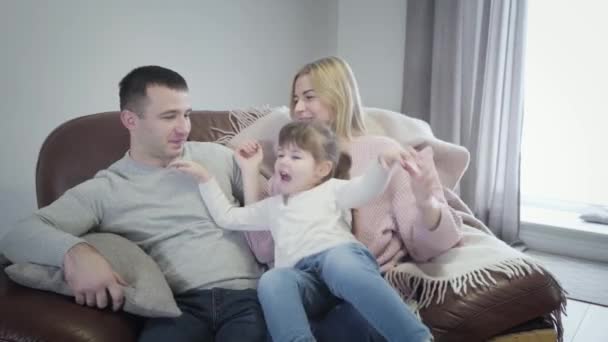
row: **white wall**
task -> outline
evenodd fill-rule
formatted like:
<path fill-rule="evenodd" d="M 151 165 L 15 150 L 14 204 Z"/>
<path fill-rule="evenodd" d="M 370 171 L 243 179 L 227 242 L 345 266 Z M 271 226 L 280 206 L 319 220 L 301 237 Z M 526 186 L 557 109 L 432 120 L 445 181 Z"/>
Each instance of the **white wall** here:
<path fill-rule="evenodd" d="M 389 109 L 400 112 L 403 92 L 403 79 L 406 21 L 406 0 L 380 0 L 376 1 L 362 0 L 340 0 L 338 12 L 338 55 L 348 60 L 356 76 L 360 89 L 364 105 Z"/>
<path fill-rule="evenodd" d="M 359 80 L 365 104 L 399 110 L 400 106 L 405 22 L 405 2 L 398 0 L 381 0 L 375 7 L 363 0 L 281 0 L 238 0 L 222 1 L 200 0 L 152 1 L 134 0 L 126 2 L 116 0 L 98 1 L 60 0 L 48 1 L 21 0 L 0 2 L 0 136 L 3 140 L 0 144 L 0 230 L 35 209 L 34 171 L 38 152 L 45 137 L 62 122 L 85 114 L 118 109 L 117 82 L 133 67 L 148 64 L 156 64 L 172 68 L 185 76 L 189 83 L 195 109 L 227 109 L 261 104 L 282 105 L 287 103 L 289 83 L 293 73 L 303 64 L 326 55 L 338 54 L 350 60 Z"/>
<path fill-rule="evenodd" d="M 9 224 L 35 209 L 34 173 L 37 155 L 44 138 L 60 123 L 80 115 L 118 109 L 117 82 L 133 67 L 146 64 L 157 64 L 172 68 L 184 75 L 189 82 L 195 109 L 225 109 L 260 104 L 283 105 L 288 99 L 288 85 L 293 72 L 304 63 L 328 54 L 330 42 L 328 37 L 331 1 L 259 1 L 95 1 L 63 0 L 45 1 L 3 1 L 0 5 L 0 111 L 2 122 L 0 126 L 0 154 L 2 161 L 0 172 L 0 209 L 1 225 Z"/>

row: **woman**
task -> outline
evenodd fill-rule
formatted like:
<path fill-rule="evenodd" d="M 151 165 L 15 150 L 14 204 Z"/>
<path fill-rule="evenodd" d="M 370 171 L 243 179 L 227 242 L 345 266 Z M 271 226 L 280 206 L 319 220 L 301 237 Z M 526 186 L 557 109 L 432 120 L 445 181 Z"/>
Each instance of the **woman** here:
<path fill-rule="evenodd" d="M 425 261 L 442 253 L 456 245 L 461 237 L 459 218 L 454 215 L 446 203 L 433 158 L 433 151 L 428 147 L 419 152 L 408 146 L 409 157 L 417 162 L 417 169 L 405 171 L 402 167 L 392 170 L 389 185 L 383 195 L 378 200 L 353 212 L 353 234 L 367 246 L 376 258 L 381 269 L 384 273 L 408 256 L 417 261 Z M 319 120 L 331 126 L 341 141 L 342 150 L 348 153 L 352 158 L 351 177 L 360 175 L 371 162 L 375 161 L 382 150 L 399 148 L 398 143 L 390 138 L 367 134 L 356 80 L 348 64 L 338 57 L 327 57 L 308 64 L 301 68 L 293 78 L 290 105 L 290 117 L 295 120 Z M 272 260 L 272 247 L 270 238 L 252 233 L 249 237 L 252 248 L 258 259 L 266 261 Z M 245 196 L 257 200 L 256 180 L 244 174 Z"/>

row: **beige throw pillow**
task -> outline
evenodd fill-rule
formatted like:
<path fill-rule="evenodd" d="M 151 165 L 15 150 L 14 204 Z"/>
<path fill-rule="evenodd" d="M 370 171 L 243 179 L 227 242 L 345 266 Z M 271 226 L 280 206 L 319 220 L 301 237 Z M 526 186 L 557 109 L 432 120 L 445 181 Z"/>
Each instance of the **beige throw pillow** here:
<path fill-rule="evenodd" d="M 105 233 L 95 233 L 82 236 L 86 241 L 97 249 L 109 262 L 115 271 L 130 285 L 125 288 L 125 301 L 123 310 L 130 313 L 146 317 L 176 317 L 182 314 L 176 303 L 171 290 L 166 281 L 163 274 L 155 262 L 142 250 L 134 243 L 118 235 Z M 53 292 L 69 296 L 74 296 L 64 279 L 62 269 L 54 266 L 42 265 L 30 263 L 22 263 L 8 266 L 5 270 L 8 276 L 17 283 L 27 287 Z"/>

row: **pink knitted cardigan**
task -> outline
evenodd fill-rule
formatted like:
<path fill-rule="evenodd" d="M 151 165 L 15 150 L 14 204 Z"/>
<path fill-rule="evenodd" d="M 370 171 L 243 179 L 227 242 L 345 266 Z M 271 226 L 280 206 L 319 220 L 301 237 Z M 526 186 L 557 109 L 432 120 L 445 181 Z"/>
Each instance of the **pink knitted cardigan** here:
<path fill-rule="evenodd" d="M 445 201 L 440 187 L 436 194 L 443 203 L 439 226 L 432 230 L 420 224 L 417 216 L 418 212 L 415 202 L 415 198 L 410 188 L 409 177 L 408 173 L 400 167 L 395 167 L 391 172 L 389 182 L 385 193 L 374 201 L 363 207 L 353 211 L 353 232 L 357 239 L 366 245 L 375 256 L 383 273 L 398 264 L 400 260 L 409 257 L 417 261 L 425 261 L 442 253 L 456 245 L 461 238 L 461 221 L 458 216 L 454 214 Z M 388 137 L 368 135 L 354 138 L 349 146 L 352 160 L 351 177 L 355 177 L 361 174 L 371 161 L 376 161 L 380 151 L 396 148 L 400 146 L 397 142 Z M 248 243 L 259 262 L 272 265 L 274 245 L 269 232 L 252 232 L 247 234 Z M 269 192 L 272 193 L 272 178 L 269 182 Z"/>

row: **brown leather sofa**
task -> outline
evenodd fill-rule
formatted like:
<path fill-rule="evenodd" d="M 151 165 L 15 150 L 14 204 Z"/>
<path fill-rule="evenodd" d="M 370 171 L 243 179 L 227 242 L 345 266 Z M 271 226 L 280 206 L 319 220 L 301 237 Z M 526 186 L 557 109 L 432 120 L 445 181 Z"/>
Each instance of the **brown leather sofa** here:
<path fill-rule="evenodd" d="M 437 342 L 460 341 L 555 341 L 558 331 L 560 310 L 565 303 L 560 287 L 551 276 L 536 273 L 521 278 L 509 279 L 499 274 L 492 274 L 499 282 L 493 287 L 472 289 L 465 297 L 459 297 L 449 294 L 443 304 L 431 306 L 420 313 L 426 323 L 430 326 Z M 68 342 L 135 341 L 141 325 L 141 320 L 125 313 L 116 313 L 78 306 L 69 298 L 54 294 L 22 287 L 10 281 L 3 270 L 0 274 L 0 341 L 55 341 Z M 38 207 L 46 206 L 68 189 L 82 182 L 123 156 L 128 147 L 128 132 L 122 126 L 117 112 L 108 112 L 81 117 L 64 123 L 48 136 L 40 151 L 36 172 L 36 186 Z M 198 111 L 192 114 L 192 131 L 189 140 L 204 141 L 215 141 L 223 136 L 222 131 L 231 131 L 233 126 L 227 111 Z M 536 336 L 543 331 L 546 339 L 524 339 L 531 331 Z"/>

